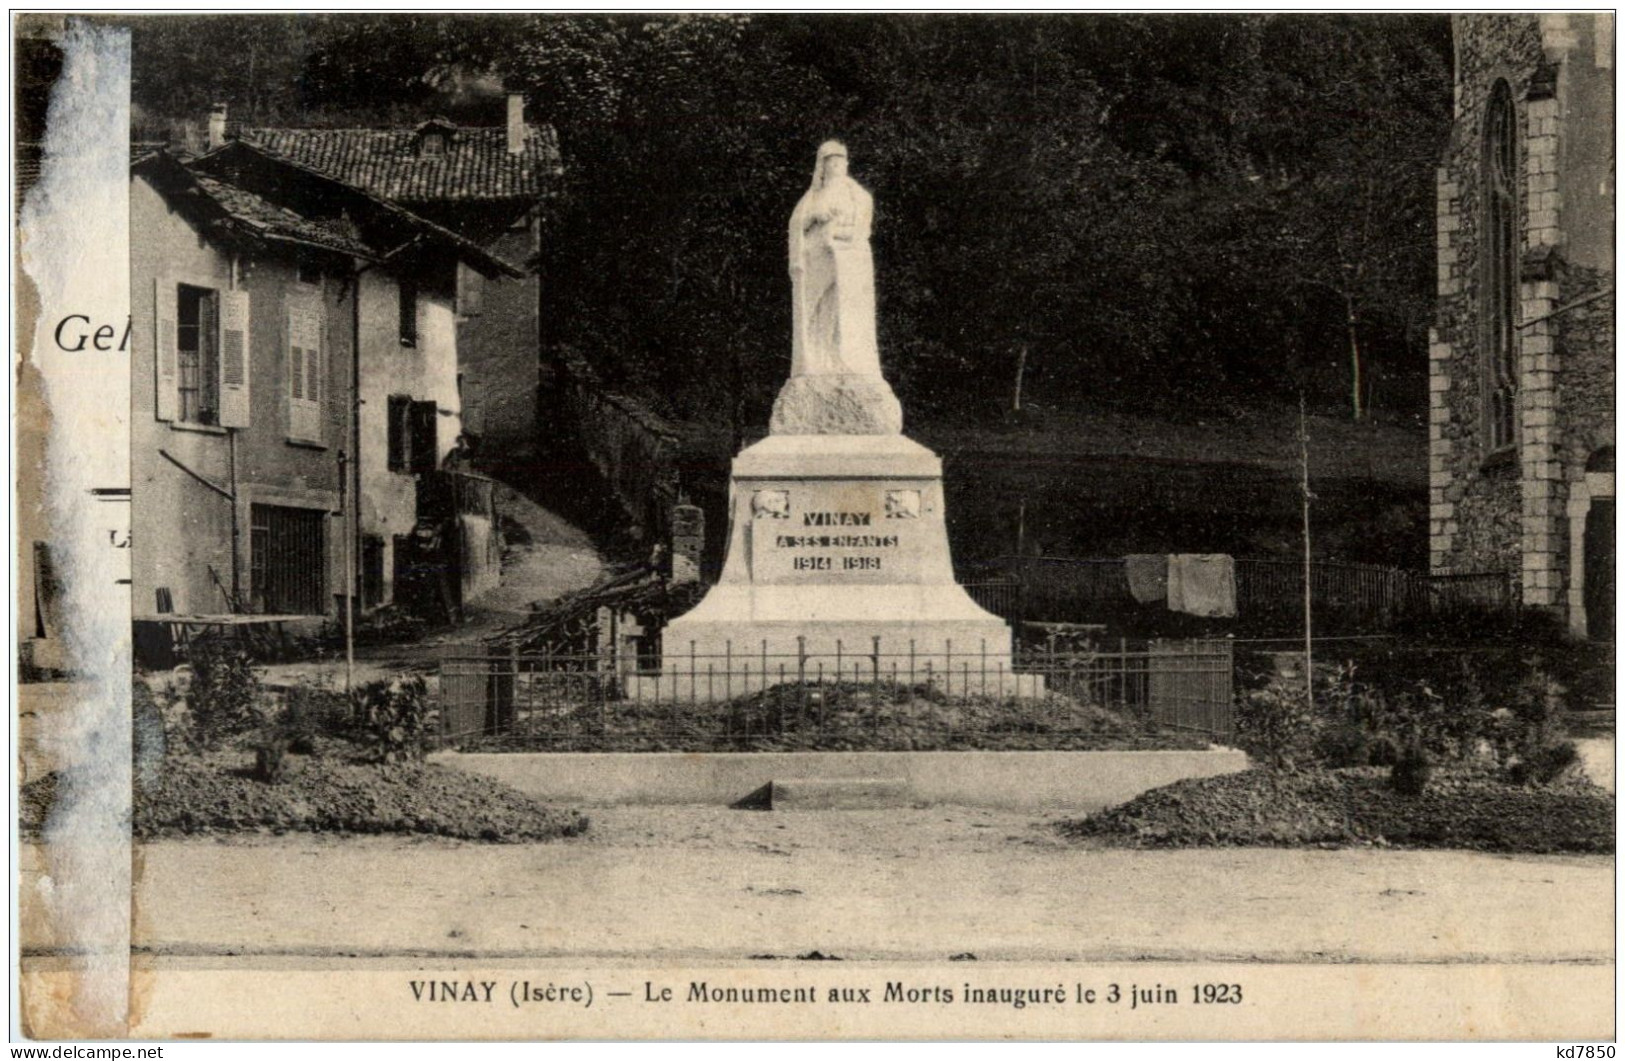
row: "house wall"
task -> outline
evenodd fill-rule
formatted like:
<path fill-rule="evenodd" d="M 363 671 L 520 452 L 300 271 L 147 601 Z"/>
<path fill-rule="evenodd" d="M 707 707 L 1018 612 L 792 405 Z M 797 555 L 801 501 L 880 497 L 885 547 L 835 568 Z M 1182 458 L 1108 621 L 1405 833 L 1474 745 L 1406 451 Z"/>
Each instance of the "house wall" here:
<path fill-rule="evenodd" d="M 249 297 L 250 426 L 237 430 L 164 422 L 156 418 L 155 327 L 155 281 L 188 283 L 227 291 L 232 285 L 232 256 L 205 240 L 189 223 L 171 210 L 145 179 L 137 177 L 131 184 L 132 420 L 132 590 L 137 615 L 154 611 L 158 586 L 170 589 L 176 612 L 223 613 L 230 607 L 208 571 L 211 566 L 227 588 L 233 584 L 232 501 L 201 483 L 164 454 L 229 492 L 235 485 L 238 526 L 238 581 L 244 598 L 249 592 L 251 557 L 250 512 L 255 502 L 337 512 L 339 507 L 338 455 L 349 398 L 349 304 L 340 300 L 340 281 L 329 276 L 319 287 L 299 283 L 294 262 L 267 256 L 240 256 L 238 282 Z M 321 443 L 290 441 L 285 309 L 288 297 L 317 294 L 324 308 L 326 359 Z M 324 599 L 329 613 L 341 583 L 341 569 L 334 563 L 344 534 L 338 515 L 327 520 Z"/>
<path fill-rule="evenodd" d="M 383 543 L 383 601 L 388 602 L 394 598 L 394 536 L 409 534 L 416 523 L 416 477 L 410 473 L 391 471 L 388 466 L 388 409 L 391 395 L 405 395 L 419 401 L 435 401 L 439 410 L 436 452 L 436 465 L 453 446 L 461 429 L 460 406 L 457 391 L 457 329 L 452 296 L 421 289 L 418 300 L 418 335 L 415 347 L 404 346 L 400 343 L 398 286 L 393 276 L 376 268 L 361 274 L 361 398 L 360 421 L 361 533 L 379 536 Z"/>
<path fill-rule="evenodd" d="M 534 275 L 519 279 L 484 280 L 479 314 L 460 318 L 458 325 L 459 356 L 464 380 L 463 398 L 469 417 L 469 430 L 478 434 L 483 452 L 500 452 L 508 457 L 529 452 L 535 444 L 539 361 L 538 327 L 539 281 Z M 539 250 L 536 224 L 532 219 L 520 230 L 506 232 L 485 246 L 505 261 L 523 265 Z"/>
<path fill-rule="evenodd" d="M 1613 444 L 1613 297 L 1613 278 L 1613 123 L 1612 22 L 1609 16 L 1482 14 L 1454 16 L 1457 69 L 1455 127 L 1438 175 L 1438 311 L 1430 348 L 1430 538 L 1432 571 L 1439 574 L 1502 571 L 1513 573 L 1524 603 L 1562 613 L 1578 631 L 1585 625 L 1574 613 L 1581 575 L 1576 520 L 1584 520 L 1585 463 L 1596 450 Z M 1516 197 L 1520 243 L 1516 353 L 1518 370 L 1516 442 L 1510 459 L 1488 460 L 1483 436 L 1480 311 L 1483 122 L 1492 86 L 1504 77 L 1512 91 L 1521 164 Z"/>

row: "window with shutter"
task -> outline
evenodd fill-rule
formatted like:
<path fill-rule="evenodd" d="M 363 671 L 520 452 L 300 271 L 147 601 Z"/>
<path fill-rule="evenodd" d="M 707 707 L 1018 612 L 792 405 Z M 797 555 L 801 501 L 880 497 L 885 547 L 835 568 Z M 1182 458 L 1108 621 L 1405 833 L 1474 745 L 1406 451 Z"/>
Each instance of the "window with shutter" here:
<path fill-rule="evenodd" d="M 438 405 L 432 401 L 413 401 L 411 405 L 411 441 L 410 470 L 421 473 L 435 471 L 438 434 Z"/>
<path fill-rule="evenodd" d="M 173 421 L 178 418 L 178 406 L 177 297 L 178 287 L 173 280 L 159 276 L 154 283 L 154 314 L 155 328 L 154 343 L 155 365 L 155 415 L 158 420 Z"/>
<path fill-rule="evenodd" d="M 290 299 L 287 310 L 287 348 L 286 359 L 289 383 L 289 437 L 294 440 L 317 443 L 324 442 L 322 408 L 323 324 L 321 306 L 313 298 Z"/>
<path fill-rule="evenodd" d="M 465 263 L 459 261 L 456 267 L 456 295 L 458 316 L 469 317 L 480 315 L 482 309 L 483 277 Z"/>
<path fill-rule="evenodd" d="M 176 307 L 174 344 L 177 395 L 176 418 L 187 423 L 214 425 L 219 422 L 220 374 L 219 319 L 216 291 L 182 283 L 176 288 Z"/>
<path fill-rule="evenodd" d="M 399 300 L 399 338 L 402 346 L 415 346 L 418 338 L 418 295 L 416 283 L 404 279 L 399 282 L 398 290 Z"/>
<path fill-rule="evenodd" d="M 410 430 L 409 419 L 411 400 L 408 396 L 392 395 L 388 401 L 388 452 L 387 465 L 390 471 L 408 471 Z"/>
<path fill-rule="evenodd" d="M 251 421 L 249 348 L 249 297 L 246 291 L 221 291 L 219 381 L 220 385 L 219 420 L 222 426 L 233 428 L 247 428 Z"/>

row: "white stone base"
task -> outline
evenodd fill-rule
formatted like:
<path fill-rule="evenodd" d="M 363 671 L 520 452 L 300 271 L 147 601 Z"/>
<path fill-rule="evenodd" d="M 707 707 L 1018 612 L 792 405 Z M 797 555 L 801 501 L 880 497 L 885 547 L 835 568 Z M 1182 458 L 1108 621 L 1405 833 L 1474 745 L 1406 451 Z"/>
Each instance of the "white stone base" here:
<path fill-rule="evenodd" d="M 928 683 L 956 695 L 1043 696 L 1042 677 L 1014 675 L 1010 624 L 977 605 L 954 580 L 943 516 L 940 460 L 924 447 L 900 435 L 774 435 L 744 450 L 733 462 L 729 550 L 721 579 L 698 605 L 663 630 L 661 674 L 628 679 L 628 695 L 638 699 L 718 701 L 786 682 L 842 681 Z"/>

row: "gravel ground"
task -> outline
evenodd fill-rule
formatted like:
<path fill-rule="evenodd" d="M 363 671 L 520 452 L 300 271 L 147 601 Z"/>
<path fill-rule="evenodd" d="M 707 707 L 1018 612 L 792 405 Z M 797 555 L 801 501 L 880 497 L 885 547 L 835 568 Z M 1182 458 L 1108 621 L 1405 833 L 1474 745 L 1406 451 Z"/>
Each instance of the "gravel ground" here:
<path fill-rule="evenodd" d="M 968 953 L 981 960 L 1610 961 L 1613 953 L 1613 859 L 1608 856 L 1508 856 L 1442 851 L 1237 849 L 1170 851 L 1092 850 L 1063 842 L 1052 817 L 949 806 L 883 811 L 755 812 L 703 807 L 595 807 L 588 835 L 551 844 L 491 845 L 433 838 L 289 836 L 155 841 L 139 847 L 135 942 L 155 955 L 287 961 L 301 955 L 323 961 L 396 955 L 557 956 L 744 959 L 756 956 L 794 957 L 814 950 L 844 958 L 936 961 Z M 40 852 L 23 850 L 23 902 L 40 886 Z M 49 932 L 36 931 L 26 946 L 50 948 Z"/>

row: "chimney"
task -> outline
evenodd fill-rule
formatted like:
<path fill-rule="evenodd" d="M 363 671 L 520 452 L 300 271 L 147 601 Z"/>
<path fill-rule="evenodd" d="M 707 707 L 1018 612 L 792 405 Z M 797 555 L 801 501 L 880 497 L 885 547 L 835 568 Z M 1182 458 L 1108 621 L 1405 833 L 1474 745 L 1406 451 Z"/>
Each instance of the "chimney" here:
<path fill-rule="evenodd" d="M 512 91 L 507 94 L 507 108 L 506 137 L 508 153 L 517 155 L 523 152 L 526 132 L 524 118 L 524 96 L 522 92 Z"/>
<path fill-rule="evenodd" d="M 226 140 L 226 128 L 228 108 L 227 104 L 223 102 L 214 103 L 209 115 L 207 138 L 205 146 L 205 150 L 211 151 L 222 146 Z"/>

